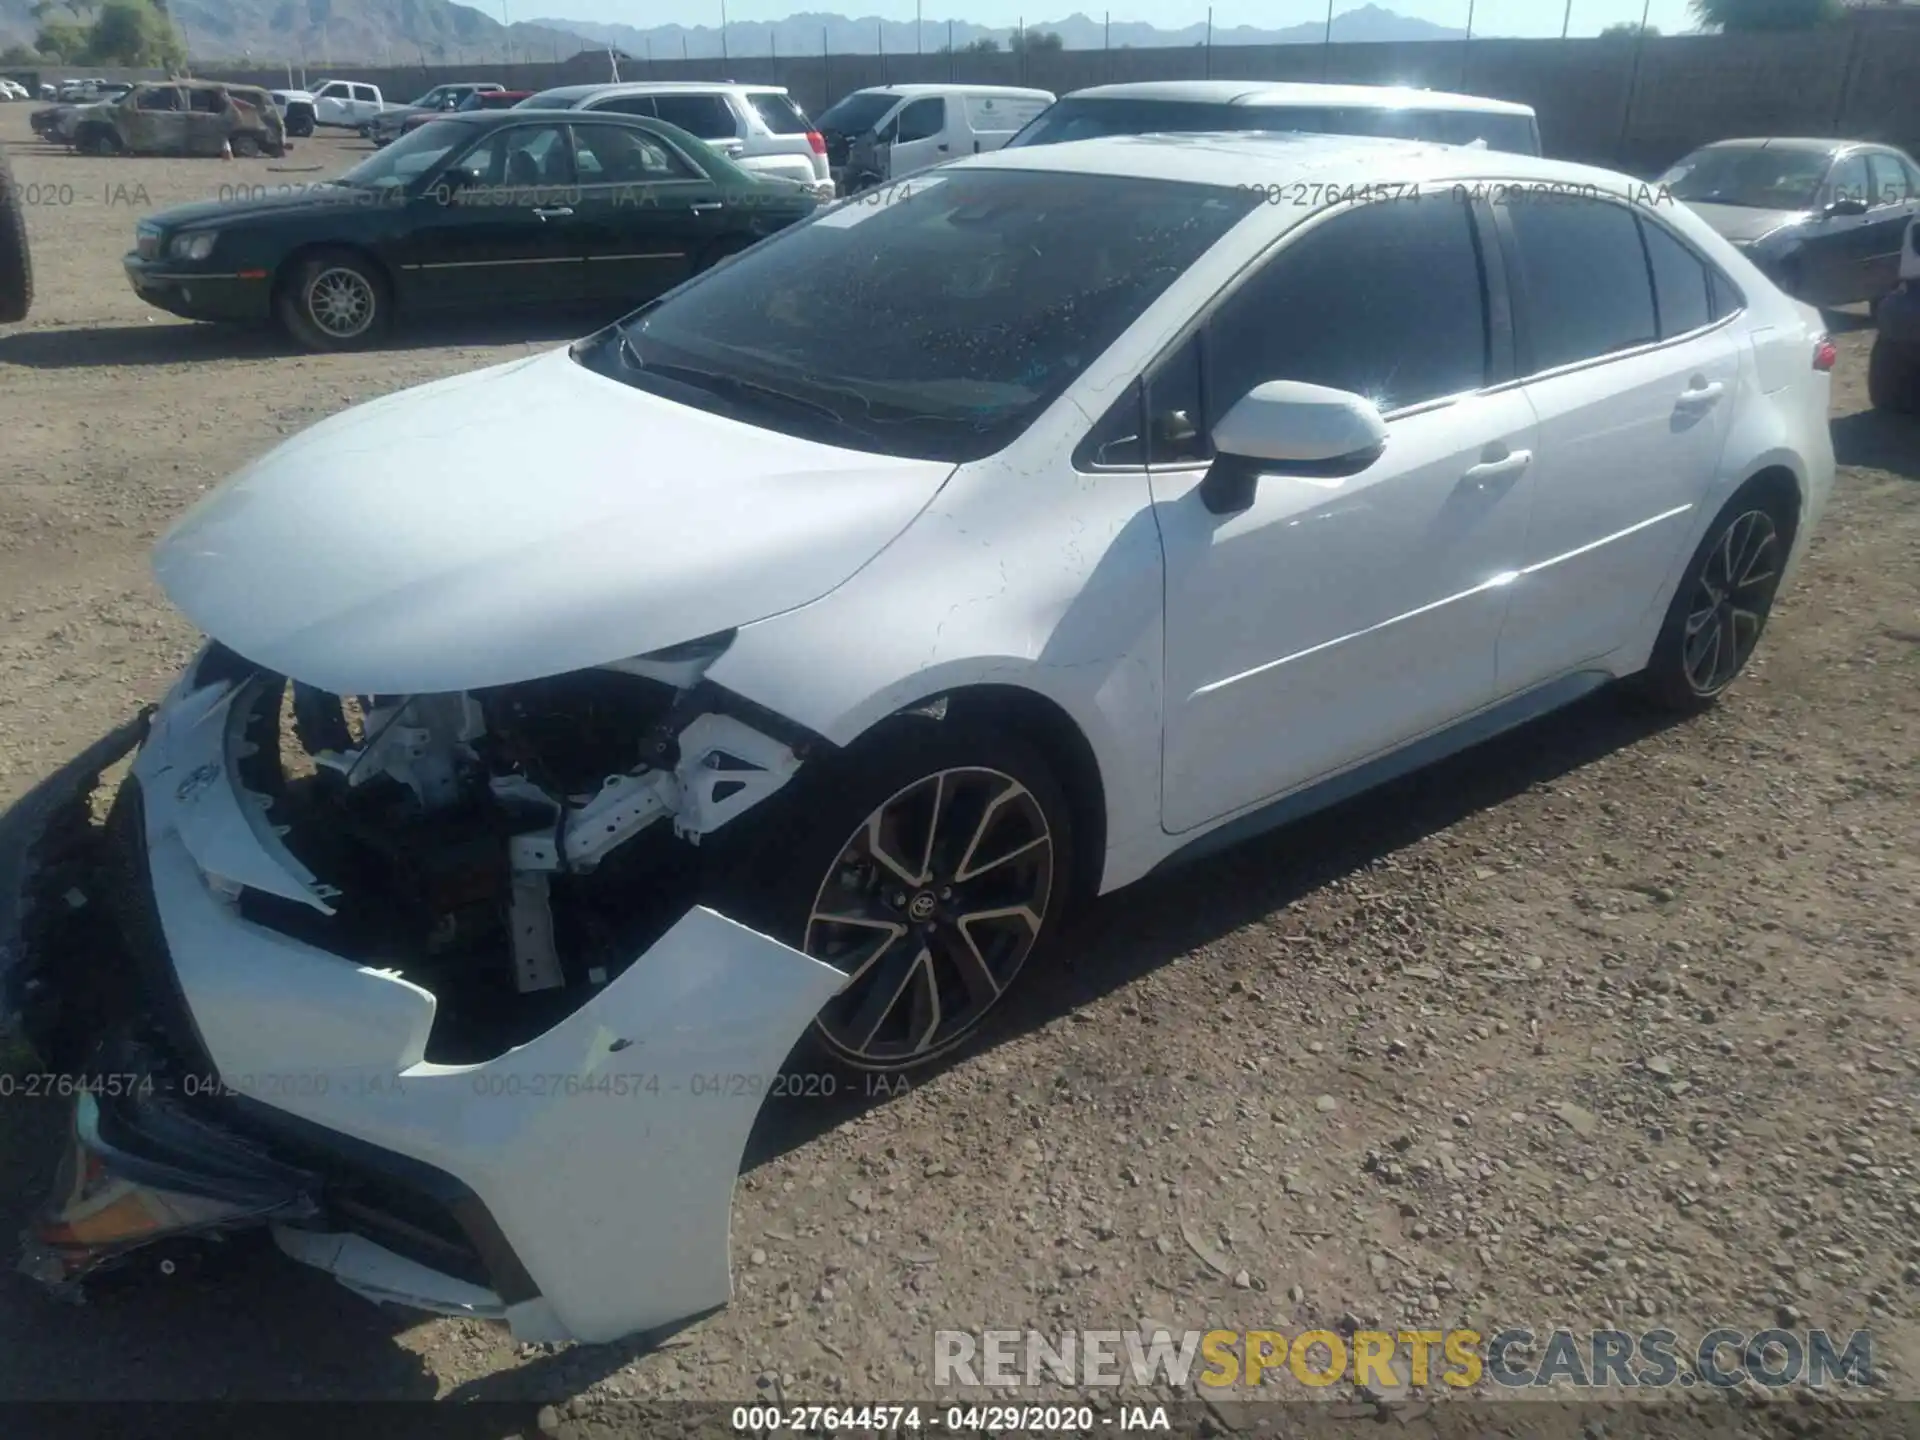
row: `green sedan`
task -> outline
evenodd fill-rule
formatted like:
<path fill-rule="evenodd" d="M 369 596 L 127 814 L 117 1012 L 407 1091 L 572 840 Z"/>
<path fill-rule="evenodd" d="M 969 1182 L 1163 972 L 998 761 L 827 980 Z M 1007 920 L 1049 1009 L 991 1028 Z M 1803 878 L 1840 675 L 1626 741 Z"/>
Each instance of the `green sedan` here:
<path fill-rule="evenodd" d="M 303 187 L 231 185 L 219 200 L 173 208 L 141 220 L 125 268 L 135 292 L 148 303 L 189 319 L 279 325 L 300 344 L 317 351 L 362 348 L 378 341 L 397 316 L 521 307 L 593 306 L 614 312 L 630 308 L 809 214 L 818 203 L 803 186 L 747 172 L 687 133 L 657 120 L 616 114 L 513 110 L 453 114 L 423 125 L 334 180 Z"/>

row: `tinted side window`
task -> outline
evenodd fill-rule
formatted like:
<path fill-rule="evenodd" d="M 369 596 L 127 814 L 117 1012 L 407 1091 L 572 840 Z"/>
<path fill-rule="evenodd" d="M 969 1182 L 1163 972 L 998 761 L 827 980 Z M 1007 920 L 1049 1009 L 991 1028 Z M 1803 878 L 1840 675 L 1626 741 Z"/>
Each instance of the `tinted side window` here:
<path fill-rule="evenodd" d="M 1898 158 L 1890 154 L 1875 153 L 1868 156 L 1871 188 L 1870 204 L 1877 206 L 1905 203 L 1911 196 L 1904 168 Z"/>
<path fill-rule="evenodd" d="M 653 97 L 657 117 L 703 140 L 735 138 L 738 133 L 738 123 L 725 98 L 714 94 L 661 94 Z"/>
<path fill-rule="evenodd" d="M 1711 317 L 1715 322 L 1737 312 L 1745 306 L 1745 298 L 1731 280 L 1717 270 L 1709 270 Z"/>
<path fill-rule="evenodd" d="M 1522 282 L 1527 299 L 1534 371 L 1542 371 L 1651 343 L 1658 338 L 1654 299 L 1635 215 L 1627 207 L 1596 200 L 1576 199 L 1517 203 L 1504 207 L 1517 241 Z"/>
<path fill-rule="evenodd" d="M 623 96 L 599 102 L 589 107 L 592 111 L 656 117 L 656 112 L 653 99 L 647 96 Z"/>
<path fill-rule="evenodd" d="M 1709 324 L 1714 313 L 1707 268 L 1689 250 L 1660 225 L 1642 216 L 1640 221 L 1647 248 L 1648 262 L 1652 270 L 1660 336 L 1664 339 L 1688 333 Z"/>
<path fill-rule="evenodd" d="M 1823 191 L 1823 198 L 1826 203 L 1842 200 L 1870 203 L 1870 180 L 1864 155 L 1853 155 L 1839 162 L 1833 167 Z"/>
<path fill-rule="evenodd" d="M 901 142 L 930 138 L 941 133 L 945 126 L 944 100 L 940 98 L 927 98 L 912 102 L 903 109 L 897 121 L 897 140 Z"/>
<path fill-rule="evenodd" d="M 1481 263 L 1466 204 L 1432 197 L 1420 203 L 1379 203 L 1333 217 L 1283 249 L 1260 274 L 1228 299 L 1211 323 L 1207 414 L 1215 420 L 1256 385 L 1279 378 L 1319 384 L 1367 395 L 1385 412 L 1482 387 L 1488 378 L 1490 348 Z"/>
<path fill-rule="evenodd" d="M 770 92 L 753 92 L 747 98 L 753 110 L 771 134 L 784 136 L 805 133 L 812 127 L 806 116 L 787 95 Z"/>

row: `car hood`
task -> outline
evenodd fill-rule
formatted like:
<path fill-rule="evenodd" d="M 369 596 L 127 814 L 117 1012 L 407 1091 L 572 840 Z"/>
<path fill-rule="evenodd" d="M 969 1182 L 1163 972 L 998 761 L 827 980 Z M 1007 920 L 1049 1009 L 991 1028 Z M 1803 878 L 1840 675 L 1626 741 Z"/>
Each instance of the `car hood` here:
<path fill-rule="evenodd" d="M 391 199 L 383 192 L 323 184 L 265 194 L 239 195 L 229 199 L 195 202 L 168 208 L 145 217 L 146 222 L 168 230 L 183 225 L 217 222 L 229 224 L 251 219 L 264 219 L 295 212 L 349 209 L 353 210 L 404 205 L 408 197 L 396 191 Z"/>
<path fill-rule="evenodd" d="M 937 493 L 954 466 L 840 449 L 754 427 L 665 400 L 596 374 L 560 351 L 407 390 L 344 412 L 287 441 L 201 499 L 159 542 L 153 570 L 166 595 L 201 630 L 253 662 L 336 693 L 448 692 L 511 683 L 604 664 L 735 627 L 814 601 L 843 582 L 896 537 Z"/>
<path fill-rule="evenodd" d="M 1809 212 L 1788 210 L 1780 211 L 1743 206 L 1688 202 L 1689 207 L 1729 242 L 1742 245 L 1754 243 L 1783 228 L 1805 223 Z"/>

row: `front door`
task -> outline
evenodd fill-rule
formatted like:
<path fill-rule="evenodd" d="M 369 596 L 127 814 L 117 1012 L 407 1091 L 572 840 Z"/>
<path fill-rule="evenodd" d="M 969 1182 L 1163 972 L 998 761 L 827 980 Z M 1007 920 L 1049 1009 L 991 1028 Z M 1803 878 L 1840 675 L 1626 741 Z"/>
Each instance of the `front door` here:
<path fill-rule="evenodd" d="M 120 106 L 122 139 L 129 150 L 143 154 L 180 154 L 186 149 L 188 126 L 184 96 L 177 86 L 150 86 L 138 90 Z"/>
<path fill-rule="evenodd" d="M 614 124 L 583 123 L 572 126 L 579 183 L 579 207 L 588 243 L 584 281 L 585 298 L 632 306 L 663 292 L 693 272 L 726 224 L 721 191 L 685 156 L 648 131 Z"/>
<path fill-rule="evenodd" d="M 931 96 L 913 100 L 903 108 L 893 123 L 894 135 L 890 156 L 889 178 L 896 180 L 954 158 L 948 134 L 947 101 L 943 97 Z"/>
<path fill-rule="evenodd" d="M 1164 825 L 1178 834 L 1361 762 L 1490 703 L 1505 596 L 1500 582 L 1522 555 L 1536 443 L 1529 406 L 1516 389 L 1493 390 L 1511 364 L 1504 305 L 1493 303 L 1481 261 L 1482 239 L 1464 199 L 1435 198 L 1352 207 L 1309 228 L 1220 305 L 1206 327 L 1149 378 L 1147 406 L 1151 483 L 1166 556 Z M 1198 491 L 1212 457 L 1209 428 L 1254 386 L 1278 378 L 1326 385 L 1375 398 L 1391 431 L 1383 455 L 1351 474 L 1270 466 L 1248 508 L 1236 514 L 1211 514 Z"/>
<path fill-rule="evenodd" d="M 1864 228 L 1868 236 L 1863 277 L 1863 297 L 1875 301 L 1898 287 L 1902 246 L 1909 223 L 1920 208 L 1916 203 L 1912 179 L 1902 158 L 1890 152 L 1870 152 L 1867 158 L 1870 178 L 1869 211 Z"/>
<path fill-rule="evenodd" d="M 1539 424 L 1539 461 L 1524 564 L 1513 584 L 1499 651 L 1499 689 L 1510 694 L 1592 663 L 1644 635 L 1649 610 L 1660 606 L 1713 484 L 1741 385 L 1739 337 L 1723 322 L 1730 285 L 1712 283 L 1707 263 L 1652 214 L 1637 214 L 1631 205 L 1585 199 L 1501 207 L 1517 270 L 1515 288 L 1525 389 Z"/>
<path fill-rule="evenodd" d="M 399 268 L 410 300 L 423 308 L 570 303 L 585 298 L 584 262 L 591 245 L 592 223 L 582 214 L 566 125 L 528 124 L 494 130 L 448 166 L 413 209 L 418 216 L 402 246 Z"/>

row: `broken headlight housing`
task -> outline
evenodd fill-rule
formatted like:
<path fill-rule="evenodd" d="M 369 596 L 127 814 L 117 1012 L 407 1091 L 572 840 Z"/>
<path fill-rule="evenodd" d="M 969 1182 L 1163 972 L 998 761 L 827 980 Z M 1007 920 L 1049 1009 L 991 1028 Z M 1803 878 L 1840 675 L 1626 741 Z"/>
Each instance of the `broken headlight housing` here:
<path fill-rule="evenodd" d="M 210 230 L 184 232 L 174 235 L 168 245 L 169 258 L 193 261 L 205 260 L 211 254 L 216 243 L 219 232 Z"/>

